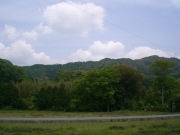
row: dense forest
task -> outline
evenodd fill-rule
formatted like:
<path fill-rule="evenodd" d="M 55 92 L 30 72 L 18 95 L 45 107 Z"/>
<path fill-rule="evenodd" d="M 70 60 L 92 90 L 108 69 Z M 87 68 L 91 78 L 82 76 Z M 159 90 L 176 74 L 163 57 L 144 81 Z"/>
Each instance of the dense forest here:
<path fill-rule="evenodd" d="M 139 60 L 123 59 L 109 59 L 107 58 L 100 61 L 94 62 L 93 61 L 69 63 L 63 65 L 59 64 L 53 65 L 41 65 L 37 64 L 32 66 L 27 66 L 21 67 L 13 65 L 9 60 L 0 59 L 0 109 L 14 109 L 37 110 L 69 111 L 84 111 L 93 112 L 124 110 L 126 109 L 131 110 L 158 111 L 180 111 L 180 60 L 175 58 L 166 58 L 155 56 L 151 56 Z"/>
<path fill-rule="evenodd" d="M 73 70 L 79 70 L 88 71 L 94 69 L 100 69 L 104 67 L 111 66 L 115 66 L 121 64 L 129 66 L 140 71 L 141 71 L 141 73 L 148 76 L 153 74 L 150 68 L 151 63 L 155 62 L 157 60 L 169 60 L 177 64 L 176 65 L 174 72 L 172 73 L 173 77 L 178 78 L 180 78 L 180 59 L 174 58 L 167 58 L 155 56 L 149 56 L 151 57 L 147 57 L 140 59 L 136 60 L 132 60 L 128 58 L 114 59 L 105 58 L 105 59 L 98 61 L 97 61 L 77 62 L 64 64 L 65 65 L 60 64 L 48 65 L 36 64 L 32 66 L 25 66 L 23 67 L 26 72 L 30 75 L 36 78 L 42 79 L 53 80 L 58 70 L 63 69 L 68 71 Z"/>

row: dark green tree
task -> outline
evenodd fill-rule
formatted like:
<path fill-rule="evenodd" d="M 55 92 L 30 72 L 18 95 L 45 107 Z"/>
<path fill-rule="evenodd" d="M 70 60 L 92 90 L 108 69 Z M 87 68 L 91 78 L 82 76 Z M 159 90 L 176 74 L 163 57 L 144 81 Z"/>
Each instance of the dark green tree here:
<path fill-rule="evenodd" d="M 143 76 L 140 71 L 134 69 L 128 66 L 123 65 L 119 65 L 115 67 L 118 73 L 118 75 L 120 79 L 118 83 L 116 88 L 115 95 L 116 105 L 115 105 L 117 110 L 122 109 L 128 109 L 132 108 L 130 106 L 131 102 L 133 105 L 133 100 L 135 103 L 138 98 L 138 92 L 144 91 L 145 87 L 142 86 L 141 82 L 143 78 Z M 141 97 L 140 95 L 139 98 Z"/>
<path fill-rule="evenodd" d="M 15 81 L 15 73 L 16 75 L 15 69 L 13 65 L 10 61 L 2 59 L 0 59 L 0 82 L 3 82 L 8 83 L 14 81 Z"/>
<path fill-rule="evenodd" d="M 56 107 L 53 109 L 57 110 L 62 111 L 68 111 L 69 107 L 69 99 L 70 101 L 68 93 L 65 88 L 65 84 L 66 83 L 62 82 L 60 83 L 60 87 L 55 86 L 54 88 L 57 92 L 56 96 L 55 97 L 55 103 L 54 107 Z"/>
<path fill-rule="evenodd" d="M 21 104 L 22 106 L 18 91 L 11 83 L 4 83 L 0 82 L 0 108 L 3 109 L 7 108 L 14 109 L 21 109 Z"/>
<path fill-rule="evenodd" d="M 48 108 L 47 105 L 48 100 L 47 102 L 48 98 L 47 100 L 47 93 L 45 88 L 41 88 L 41 89 L 38 94 L 37 97 L 37 104 L 36 104 L 38 109 L 40 110 L 44 110 Z"/>
<path fill-rule="evenodd" d="M 172 97 L 175 103 L 175 107 L 176 111 L 179 111 L 180 113 L 180 78 L 176 80 L 177 86 L 172 95 Z"/>
<path fill-rule="evenodd" d="M 161 86 L 162 101 L 162 105 L 164 105 L 164 88 L 166 77 L 172 73 L 175 66 L 175 63 L 171 61 L 167 60 L 159 60 L 155 61 L 155 62 L 151 64 L 151 69 L 153 73 L 157 76 L 156 80 L 158 81 Z"/>
<path fill-rule="evenodd" d="M 31 78 L 24 70 L 22 67 L 14 66 L 10 61 L 2 59 L 0 59 L 0 82 L 10 83 L 15 82 L 21 82 L 23 80 L 27 80 Z"/>
<path fill-rule="evenodd" d="M 56 94 L 57 94 L 56 90 L 54 89 L 50 86 L 48 87 L 45 89 L 46 88 L 42 88 L 39 92 L 37 99 L 37 108 L 40 110 L 52 110 L 54 107 Z"/>

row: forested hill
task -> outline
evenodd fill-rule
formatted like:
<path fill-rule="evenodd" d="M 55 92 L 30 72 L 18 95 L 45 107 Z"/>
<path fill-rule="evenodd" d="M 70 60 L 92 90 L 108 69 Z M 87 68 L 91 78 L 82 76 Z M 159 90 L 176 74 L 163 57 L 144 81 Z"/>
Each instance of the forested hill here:
<path fill-rule="evenodd" d="M 112 59 L 106 58 L 99 61 L 92 61 L 82 62 L 78 62 L 63 64 L 64 65 L 60 64 L 48 65 L 38 64 L 31 66 L 25 66 L 23 67 L 26 72 L 30 75 L 34 77 L 44 79 L 53 80 L 57 71 L 61 69 L 68 70 L 83 70 L 87 71 L 93 69 L 99 69 L 108 66 L 112 66 L 120 64 L 123 64 L 134 68 L 141 71 L 143 74 L 148 75 L 152 75 L 150 68 L 151 63 L 155 62 L 154 61 L 162 59 L 163 60 L 170 60 L 176 63 L 175 71 L 172 76 L 180 78 L 180 59 L 174 58 L 167 58 L 155 56 L 149 56 L 151 57 L 147 57 L 140 59 L 136 60 L 128 59 L 130 58 Z"/>

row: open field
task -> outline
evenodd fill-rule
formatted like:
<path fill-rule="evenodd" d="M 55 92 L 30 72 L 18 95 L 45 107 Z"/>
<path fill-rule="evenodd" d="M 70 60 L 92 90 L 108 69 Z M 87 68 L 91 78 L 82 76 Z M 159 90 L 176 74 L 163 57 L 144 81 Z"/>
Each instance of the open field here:
<path fill-rule="evenodd" d="M 171 114 L 167 112 L 154 112 L 136 111 L 123 111 L 105 112 L 67 112 L 49 111 L 31 111 L 13 110 L 0 110 L 0 117 L 22 117 L 20 118 L 27 117 L 32 117 L 36 118 L 37 117 L 39 118 L 44 117 L 48 118 L 65 117 L 95 117 L 112 116 L 135 116 L 142 115 L 140 116 L 149 115 L 154 115 Z"/>
<path fill-rule="evenodd" d="M 71 123 L 0 123 L 0 134 L 3 135 L 50 135 L 48 134 L 55 135 L 179 135 L 180 133 L 180 120 L 178 119 L 170 119 L 166 120 L 146 121 L 141 121 L 121 122 L 101 122 L 95 123 L 97 122 Z"/>
<path fill-rule="evenodd" d="M 133 121 L 119 122 L 76 122 L 54 123 L 41 123 L 37 122 L 25 123 L 12 123 L 0 122 L 0 135 L 50 135 L 48 134 L 55 135 L 180 135 L 180 119 L 166 119 L 164 120 Z M 105 112 L 81 112 L 83 113 L 75 112 L 65 112 L 43 111 L 30 111 L 10 110 L 0 110 L 0 118 L 6 117 L 27 118 L 56 118 L 60 117 L 64 118 L 69 117 L 94 117 L 127 116 L 136 116 L 155 115 L 170 114 L 167 112 L 160 112 L 128 111 Z"/>

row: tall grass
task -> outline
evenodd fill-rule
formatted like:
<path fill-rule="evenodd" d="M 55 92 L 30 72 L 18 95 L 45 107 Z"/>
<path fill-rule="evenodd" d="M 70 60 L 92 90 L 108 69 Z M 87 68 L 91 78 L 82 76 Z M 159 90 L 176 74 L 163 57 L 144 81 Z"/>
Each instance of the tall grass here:
<path fill-rule="evenodd" d="M 55 135 L 179 135 L 180 133 L 180 123 L 179 119 L 171 119 L 167 120 L 146 121 L 117 122 L 101 122 L 95 123 L 97 122 L 81 123 L 0 123 L 0 134 L 3 135 L 38 135 L 50 135 L 48 134 Z"/>
<path fill-rule="evenodd" d="M 30 111 L 14 110 L 0 110 L 0 117 L 92 117 L 97 116 L 95 117 L 110 116 L 121 116 L 138 115 L 155 115 L 164 114 L 168 114 L 168 112 L 153 112 L 137 111 L 130 111 L 126 110 L 122 111 L 106 112 L 66 112 L 50 111 L 35 111 L 37 110 Z"/>

